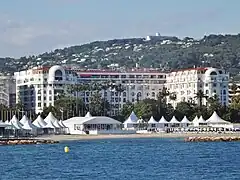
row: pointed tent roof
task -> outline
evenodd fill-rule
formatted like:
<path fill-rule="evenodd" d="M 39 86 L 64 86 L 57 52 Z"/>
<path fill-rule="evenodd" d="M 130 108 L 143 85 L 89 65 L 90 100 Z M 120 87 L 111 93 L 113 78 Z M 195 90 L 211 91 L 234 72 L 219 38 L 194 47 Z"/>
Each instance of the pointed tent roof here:
<path fill-rule="evenodd" d="M 137 123 L 138 119 L 139 119 L 133 111 L 132 111 L 130 115 L 126 121 L 125 120 L 124 124 L 129 123 L 129 124 L 133 123 L 133 124 Z"/>
<path fill-rule="evenodd" d="M 23 129 L 28 130 L 32 130 L 37 129 L 37 127 L 31 123 L 29 119 L 26 121 L 25 122 L 22 127 Z"/>
<path fill-rule="evenodd" d="M 51 121 L 53 124 L 55 120 L 58 120 L 53 116 L 52 112 L 49 112 L 48 116 L 44 119 L 44 120 L 47 124 Z"/>
<path fill-rule="evenodd" d="M 206 123 L 206 122 L 201 115 L 197 122 L 200 123 Z"/>
<path fill-rule="evenodd" d="M 181 122 L 181 123 L 186 124 L 187 124 L 191 123 L 185 115 L 184 117 Z"/>
<path fill-rule="evenodd" d="M 195 116 L 195 117 L 192 122 L 193 122 L 193 123 L 198 121 L 199 117 L 198 119 L 198 116 Z"/>
<path fill-rule="evenodd" d="M 209 124 L 230 124 L 230 122 L 224 120 L 219 117 L 215 111 L 214 111 L 212 115 L 206 122 Z"/>
<path fill-rule="evenodd" d="M 33 126 L 34 125 L 39 128 L 42 128 L 47 125 L 47 124 L 40 115 L 39 115 L 35 121 L 33 122 Z"/>
<path fill-rule="evenodd" d="M 91 117 L 93 116 L 89 113 L 91 112 L 86 112 L 88 113 L 84 116 L 87 117 Z"/>
<path fill-rule="evenodd" d="M 148 122 L 148 124 L 157 124 L 158 123 L 153 117 L 152 115 Z"/>
<path fill-rule="evenodd" d="M 25 124 L 25 122 L 27 122 L 29 120 L 27 116 L 25 114 L 20 121 L 21 124 Z"/>
<path fill-rule="evenodd" d="M 14 115 L 10 121 L 10 125 L 12 125 L 14 129 L 22 129 L 22 125 L 18 119 L 17 119 L 15 115 Z"/>
<path fill-rule="evenodd" d="M 46 128 L 55 129 L 58 127 L 55 127 L 52 121 L 50 121 L 42 128 Z"/>
<path fill-rule="evenodd" d="M 163 117 L 165 116 L 162 116 L 159 122 L 159 123 L 164 124 L 170 123 Z"/>
<path fill-rule="evenodd" d="M 181 123 L 175 118 L 177 117 L 173 116 L 169 123 L 174 124 L 176 124 Z"/>
<path fill-rule="evenodd" d="M 56 119 L 53 124 L 56 128 L 62 128 L 62 127 L 58 120 Z"/>
<path fill-rule="evenodd" d="M 60 120 L 59 123 L 63 128 L 67 128 L 66 127 L 63 122 L 64 121 Z"/>
<path fill-rule="evenodd" d="M 137 120 L 137 123 L 144 123 L 144 120 L 141 118 Z"/>

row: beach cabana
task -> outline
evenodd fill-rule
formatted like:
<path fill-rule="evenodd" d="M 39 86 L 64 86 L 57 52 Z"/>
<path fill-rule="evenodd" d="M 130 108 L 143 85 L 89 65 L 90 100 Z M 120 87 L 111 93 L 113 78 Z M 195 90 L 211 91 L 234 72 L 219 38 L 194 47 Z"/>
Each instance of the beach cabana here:
<path fill-rule="evenodd" d="M 56 128 L 51 120 L 48 120 L 48 122 L 43 128 L 44 134 L 54 134 L 54 133 L 57 128 L 57 126 Z"/>
<path fill-rule="evenodd" d="M 15 115 L 14 115 L 10 121 L 10 128 L 13 129 L 14 133 L 14 136 L 20 136 L 24 134 L 25 132 L 23 128 L 22 129 L 22 125 Z"/>
<path fill-rule="evenodd" d="M 133 111 L 132 111 L 130 115 L 127 119 L 123 124 L 125 129 L 134 129 L 138 127 L 138 119 L 139 119 Z"/>
<path fill-rule="evenodd" d="M 207 123 L 203 118 L 201 115 L 200 118 L 192 123 L 194 124 L 192 125 L 197 126 L 206 126 L 207 124 Z"/>
<path fill-rule="evenodd" d="M 165 116 L 162 116 L 159 122 L 159 128 L 163 128 L 168 127 L 169 123 L 164 117 Z"/>
<path fill-rule="evenodd" d="M 53 124 L 56 119 L 52 113 L 53 112 L 49 112 L 48 116 L 44 119 L 44 120 L 47 124 L 51 121 Z"/>
<path fill-rule="evenodd" d="M 173 116 L 169 123 L 171 126 L 172 127 L 179 127 L 180 126 L 180 122 L 177 120 L 175 116 Z"/>
<path fill-rule="evenodd" d="M 156 130 L 158 126 L 158 122 L 155 120 L 153 116 L 152 115 L 148 122 L 148 130 L 153 131 L 151 130 Z"/>
<path fill-rule="evenodd" d="M 25 114 L 20 121 L 21 124 L 23 125 L 24 124 L 29 120 L 27 116 Z"/>
<path fill-rule="evenodd" d="M 214 127 L 218 126 L 219 127 L 223 127 L 223 126 L 231 124 L 230 122 L 226 121 L 219 117 L 217 113 L 214 111 L 211 117 L 206 121 L 209 126 L 214 126 Z"/>
<path fill-rule="evenodd" d="M 46 126 L 47 124 L 43 119 L 40 114 L 36 119 L 35 121 L 34 119 L 33 125 L 34 125 L 39 128 L 42 128 Z"/>
<path fill-rule="evenodd" d="M 31 123 L 32 122 L 28 119 L 26 120 L 25 120 L 23 125 L 22 128 L 27 131 L 27 136 L 28 134 L 33 135 L 37 135 L 37 127 Z"/>
<path fill-rule="evenodd" d="M 60 124 L 58 119 L 54 119 L 56 120 L 53 122 L 53 124 L 56 128 L 55 129 L 55 133 L 57 134 L 62 133 L 62 129 L 63 129 L 62 125 Z"/>
<path fill-rule="evenodd" d="M 188 124 L 192 124 L 191 123 L 186 116 L 184 116 L 181 122 L 181 126 L 184 127 L 188 127 L 190 125 Z"/>
<path fill-rule="evenodd" d="M 67 125 L 66 127 L 62 120 L 60 120 L 59 123 L 60 124 L 62 128 L 62 132 L 65 134 L 69 133 L 69 131 L 67 127 Z"/>

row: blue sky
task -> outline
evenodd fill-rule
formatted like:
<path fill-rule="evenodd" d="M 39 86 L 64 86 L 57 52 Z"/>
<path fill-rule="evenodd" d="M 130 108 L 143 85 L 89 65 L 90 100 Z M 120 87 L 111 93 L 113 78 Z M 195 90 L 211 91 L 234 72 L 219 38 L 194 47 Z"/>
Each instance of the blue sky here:
<path fill-rule="evenodd" d="M 163 35 L 175 35 L 181 37 L 189 36 L 199 38 L 207 34 L 216 33 L 238 33 L 240 30 L 240 23 L 238 23 L 240 2 L 239 0 L 203 0 L 199 1 L 193 0 L 5 0 L 0 3 L 0 57 L 10 56 L 17 57 L 27 55 L 36 54 L 67 46 L 81 44 L 97 40 L 104 40 L 116 38 L 133 37 L 143 37 L 159 32 Z"/>

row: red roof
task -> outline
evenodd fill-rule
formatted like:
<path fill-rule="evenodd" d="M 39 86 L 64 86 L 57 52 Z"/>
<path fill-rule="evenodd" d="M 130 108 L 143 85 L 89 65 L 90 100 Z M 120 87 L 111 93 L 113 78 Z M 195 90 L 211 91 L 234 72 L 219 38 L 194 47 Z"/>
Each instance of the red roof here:
<path fill-rule="evenodd" d="M 190 68 L 184 69 L 174 70 L 170 72 L 176 72 L 185 71 L 189 71 L 193 70 L 198 71 L 204 71 L 208 69 L 207 67 L 200 67 L 196 68 Z"/>

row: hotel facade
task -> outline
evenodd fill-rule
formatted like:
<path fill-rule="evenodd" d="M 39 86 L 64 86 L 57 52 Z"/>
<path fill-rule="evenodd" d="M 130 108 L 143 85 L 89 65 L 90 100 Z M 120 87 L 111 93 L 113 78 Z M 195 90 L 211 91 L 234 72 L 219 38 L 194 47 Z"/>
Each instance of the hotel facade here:
<path fill-rule="evenodd" d="M 168 103 L 171 103 L 175 108 L 178 102 L 190 102 L 198 104 L 199 100 L 196 98 L 196 94 L 201 90 L 205 96 L 210 97 L 217 95 L 221 104 L 227 106 L 229 102 L 229 93 L 228 88 L 229 78 L 229 74 L 224 70 L 213 68 L 194 68 L 190 69 L 186 69 L 172 72 L 166 75 L 166 86 L 170 93 L 176 93 L 176 99 L 172 100 L 168 98 Z M 208 103 L 206 98 L 203 98 L 203 104 L 206 105 Z"/>
<path fill-rule="evenodd" d="M 16 81 L 16 102 L 21 102 L 26 110 L 32 110 L 38 113 L 42 112 L 43 108 L 54 104 L 60 94 L 67 90 L 67 85 L 72 85 L 86 83 L 86 84 L 93 83 L 102 83 L 111 81 L 114 84 L 121 84 L 123 89 L 121 93 L 118 92 L 114 89 L 110 88 L 105 91 L 101 90 L 102 97 L 109 101 L 111 111 L 108 115 L 116 115 L 121 107 L 128 102 L 134 103 L 147 98 L 156 99 L 158 94 L 163 88 L 166 81 L 166 73 L 159 72 L 155 70 L 147 69 L 134 69 L 127 71 L 90 70 L 74 69 L 57 65 L 50 67 L 37 67 L 24 71 L 17 72 L 14 74 Z M 86 90 L 79 95 L 88 106 L 90 99 L 92 92 Z"/>

